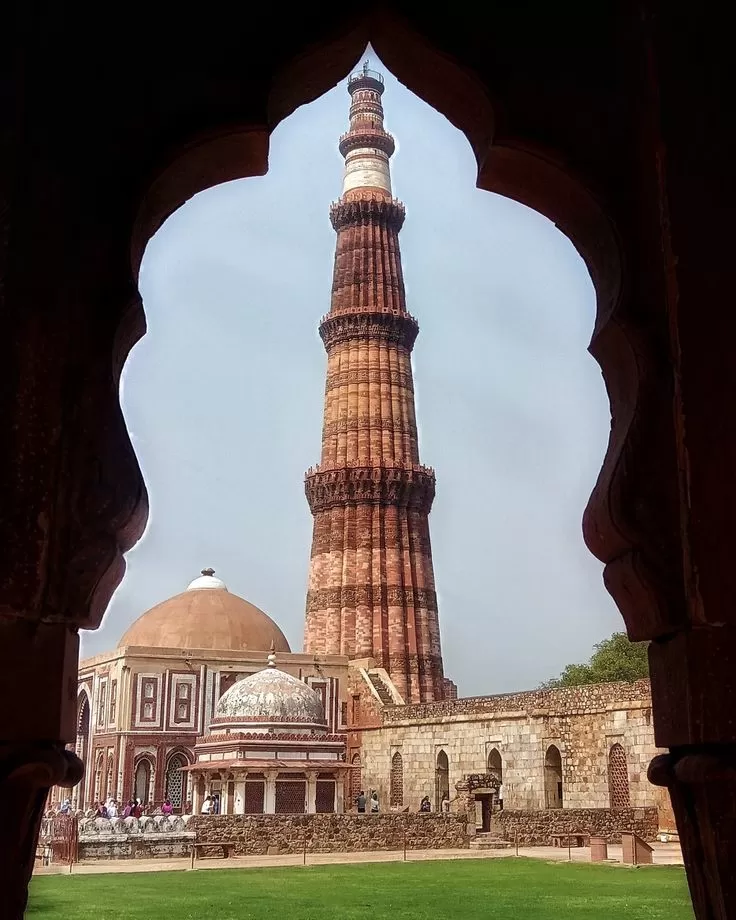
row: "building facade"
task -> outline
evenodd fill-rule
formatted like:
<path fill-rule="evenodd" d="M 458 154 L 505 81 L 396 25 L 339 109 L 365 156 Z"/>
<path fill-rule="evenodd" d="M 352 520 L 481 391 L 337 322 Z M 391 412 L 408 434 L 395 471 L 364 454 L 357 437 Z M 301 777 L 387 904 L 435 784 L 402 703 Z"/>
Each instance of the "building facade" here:
<path fill-rule="evenodd" d="M 444 698 L 445 694 L 437 604 L 428 519 L 435 492 L 434 471 L 420 464 L 411 358 L 419 324 L 407 311 L 398 235 L 405 219 L 404 205 L 392 197 L 389 161 L 395 142 L 383 126 L 383 76 L 365 68 L 349 78 L 350 126 L 338 145 L 345 159 L 343 193 L 329 213 L 337 238 L 330 313 L 321 321 L 320 334 L 328 355 L 321 460 L 306 476 L 306 492 L 314 523 L 306 614 L 305 651 L 370 659 L 389 673 L 402 699 L 412 703 Z"/>
<path fill-rule="evenodd" d="M 219 699 L 240 680 L 263 669 L 271 646 L 278 652 L 280 668 L 314 690 L 322 702 L 328 732 L 337 734 L 346 728 L 347 709 L 345 697 L 347 658 L 293 654 L 281 630 L 263 611 L 233 593 L 208 569 L 184 591 L 144 613 L 127 631 L 115 650 L 80 662 L 78 689 L 78 721 L 76 751 L 85 764 L 85 778 L 72 791 L 72 804 L 82 810 L 110 797 L 123 801 L 138 797 L 147 809 L 156 808 L 169 796 L 176 810 L 184 810 L 194 794 L 187 769 L 194 761 L 196 739 L 209 734 Z M 54 789 L 52 803 L 67 795 Z"/>

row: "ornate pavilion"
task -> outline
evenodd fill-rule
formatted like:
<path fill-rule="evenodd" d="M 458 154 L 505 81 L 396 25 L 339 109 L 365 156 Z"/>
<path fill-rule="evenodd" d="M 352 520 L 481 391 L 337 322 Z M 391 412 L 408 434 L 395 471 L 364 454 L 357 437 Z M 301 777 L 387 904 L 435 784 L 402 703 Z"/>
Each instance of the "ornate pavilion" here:
<path fill-rule="evenodd" d="M 272 814 L 338 812 L 344 811 L 344 776 L 349 767 L 345 762 L 346 735 L 330 733 L 321 696 L 303 681 L 276 667 L 276 654 L 272 651 L 268 658 L 268 667 L 239 681 L 220 698 L 210 725 L 210 733 L 196 741 L 194 764 L 186 769 L 192 777 L 194 812 L 198 813 L 205 795 L 212 795 L 217 812 L 225 814 Z"/>

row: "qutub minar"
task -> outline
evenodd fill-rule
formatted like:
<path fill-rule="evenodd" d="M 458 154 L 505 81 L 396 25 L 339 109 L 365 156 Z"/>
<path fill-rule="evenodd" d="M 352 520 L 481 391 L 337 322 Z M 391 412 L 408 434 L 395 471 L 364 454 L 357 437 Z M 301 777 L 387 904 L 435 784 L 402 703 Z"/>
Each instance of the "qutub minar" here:
<path fill-rule="evenodd" d="M 434 470 L 420 465 L 411 362 L 411 354 L 419 324 L 407 311 L 398 235 L 405 218 L 404 205 L 392 197 L 389 159 L 395 150 L 394 138 L 383 129 L 383 77 L 366 66 L 347 83 L 351 98 L 349 131 L 340 138 L 339 149 L 345 160 L 343 195 L 331 208 L 330 218 L 337 235 L 331 308 L 319 327 L 328 358 L 321 460 L 306 476 L 306 493 L 314 521 L 306 618 L 305 651 L 316 655 L 341 654 L 353 659 L 372 658 L 386 670 L 406 702 L 431 701 L 445 697 L 438 614 L 428 520 L 435 492 Z"/>

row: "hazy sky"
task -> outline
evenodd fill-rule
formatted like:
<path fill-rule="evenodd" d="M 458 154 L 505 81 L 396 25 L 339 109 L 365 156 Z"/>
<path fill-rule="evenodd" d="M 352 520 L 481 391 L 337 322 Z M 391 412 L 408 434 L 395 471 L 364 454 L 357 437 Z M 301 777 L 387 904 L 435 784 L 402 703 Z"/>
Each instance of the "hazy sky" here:
<path fill-rule="evenodd" d="M 586 351 L 594 320 L 594 293 L 585 265 L 566 238 L 544 217 L 512 201 L 475 189 L 475 162 L 465 137 L 387 73 L 385 94 L 386 126 L 398 139 L 392 169 L 395 193 L 408 207 L 401 240 L 409 309 L 421 322 L 414 358 L 421 459 L 437 471 L 437 495 L 430 519 L 446 673 L 466 696 L 534 687 L 571 661 L 588 659 L 593 644 L 623 625 L 602 583 L 600 566 L 583 545 L 580 518 L 604 454 L 611 416 L 599 368 Z M 272 136 L 269 175 L 227 184 L 198 195 L 171 217 L 148 245 L 140 280 L 149 330 L 127 361 L 123 377 L 123 409 L 150 493 L 151 511 L 145 536 L 128 556 L 128 572 L 98 632 L 83 634 L 83 655 L 113 649 L 127 626 L 148 607 L 178 592 L 206 566 L 212 566 L 231 589 L 267 611 L 283 629 L 295 651 L 301 648 L 312 519 L 303 492 L 303 472 L 319 459 L 326 356 L 317 332 L 320 316 L 328 311 L 335 237 L 328 218 L 329 203 L 340 195 L 342 166 L 336 140 L 347 129 L 349 97 L 344 83 L 282 123 Z"/>

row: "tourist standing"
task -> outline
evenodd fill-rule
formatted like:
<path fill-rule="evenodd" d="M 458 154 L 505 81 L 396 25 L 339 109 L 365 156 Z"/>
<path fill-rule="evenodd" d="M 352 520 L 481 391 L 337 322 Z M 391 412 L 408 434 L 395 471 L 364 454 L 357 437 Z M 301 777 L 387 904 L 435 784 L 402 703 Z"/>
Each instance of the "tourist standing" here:
<path fill-rule="evenodd" d="M 431 812 L 431 803 L 429 797 L 425 795 L 421 801 L 420 806 L 420 812 L 427 813 Z"/>
<path fill-rule="evenodd" d="M 131 817 L 134 805 L 134 801 L 131 799 L 125 807 L 123 811 L 122 817 L 125 818 Z"/>
<path fill-rule="evenodd" d="M 114 799 L 110 798 L 108 801 L 106 806 L 107 810 L 107 816 L 109 819 L 118 818 L 118 812 L 117 805 Z"/>
<path fill-rule="evenodd" d="M 131 812 L 131 816 L 139 819 L 143 814 L 143 809 L 140 798 L 137 798 L 134 803 Z"/>
<path fill-rule="evenodd" d="M 211 796 L 207 795 L 204 800 L 202 806 L 201 810 L 201 814 L 206 815 L 210 815 L 213 810 L 213 801 Z"/>
<path fill-rule="evenodd" d="M 375 790 L 371 792 L 370 809 L 371 814 L 375 814 L 379 813 L 380 807 L 378 797 Z"/>
<path fill-rule="evenodd" d="M 366 809 L 366 797 L 364 791 L 361 790 L 358 795 L 356 799 L 356 804 L 358 813 L 365 813 Z"/>
<path fill-rule="evenodd" d="M 169 798 L 167 797 L 164 802 L 161 809 L 162 814 L 166 816 L 170 816 L 173 812 L 173 806 Z"/>

